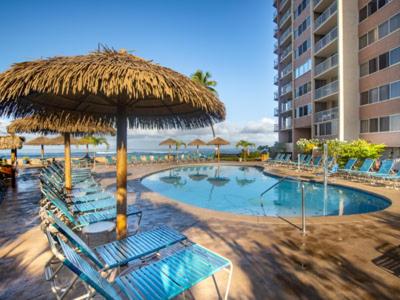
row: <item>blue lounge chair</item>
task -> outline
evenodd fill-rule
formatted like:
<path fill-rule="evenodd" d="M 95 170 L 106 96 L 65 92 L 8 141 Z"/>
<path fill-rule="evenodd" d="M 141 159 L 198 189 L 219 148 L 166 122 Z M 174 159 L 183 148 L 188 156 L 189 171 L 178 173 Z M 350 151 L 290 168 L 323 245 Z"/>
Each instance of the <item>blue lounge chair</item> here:
<path fill-rule="evenodd" d="M 319 167 L 322 160 L 322 156 L 318 156 L 314 158 L 312 162 L 312 166 L 313 168 L 317 168 Z"/>
<path fill-rule="evenodd" d="M 116 162 L 112 156 L 105 156 L 106 165 L 109 166 L 115 165 Z"/>
<path fill-rule="evenodd" d="M 352 170 L 352 169 L 356 163 L 357 162 L 357 158 L 350 158 L 345 165 L 344 168 L 340 169 L 339 167 L 338 172 L 347 172 L 351 170 Z"/>
<path fill-rule="evenodd" d="M 347 172 L 351 175 L 363 175 L 367 174 L 370 170 L 375 161 L 374 159 L 366 158 L 363 163 L 359 169 L 357 170 L 350 170 Z"/>
<path fill-rule="evenodd" d="M 104 278 L 85 260 L 80 256 L 68 245 L 61 239 L 57 237 L 57 242 L 60 246 L 61 252 L 56 252 L 62 263 L 80 278 L 84 283 L 106 299 L 111 299 L 113 300 L 126 298 L 131 299 L 172 299 L 195 285 L 205 279 L 224 269 L 229 270 L 229 275 L 225 298 L 227 299 L 229 292 L 232 273 L 232 265 L 229 260 L 197 244 L 191 245 L 155 262 L 134 270 L 125 272 L 125 274 L 117 277 L 112 284 Z M 94 291 L 90 291 L 86 297 L 90 299 Z M 71 288 L 75 284 L 75 279 L 71 284 Z"/>
<path fill-rule="evenodd" d="M 386 159 L 388 160 L 383 160 L 379 169 L 377 172 L 367 172 L 366 175 L 370 177 L 382 178 L 383 179 L 386 177 L 390 176 L 390 173 L 392 170 L 394 162 L 392 159 Z"/>

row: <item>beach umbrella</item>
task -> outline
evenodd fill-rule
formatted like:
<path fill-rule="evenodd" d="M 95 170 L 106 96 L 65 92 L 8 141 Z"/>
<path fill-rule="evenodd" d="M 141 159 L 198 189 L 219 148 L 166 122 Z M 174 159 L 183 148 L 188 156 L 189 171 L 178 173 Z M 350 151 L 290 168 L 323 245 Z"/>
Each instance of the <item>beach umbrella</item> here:
<path fill-rule="evenodd" d="M 175 128 L 188 129 L 207 126 L 225 119 L 225 107 L 215 95 L 203 86 L 172 70 L 130 54 L 123 50 L 102 49 L 87 55 L 51 58 L 14 64 L 11 68 L 0 75 L 0 116 L 21 117 L 35 113 L 48 116 L 57 122 L 68 123 L 74 113 L 83 121 L 91 118 L 116 124 L 117 132 L 117 224 L 116 228 L 118 240 L 127 235 L 127 219 L 126 215 L 127 205 L 127 127 L 136 128 L 162 129 Z"/>
<path fill-rule="evenodd" d="M 160 145 L 158 146 L 168 146 L 169 148 L 169 156 L 167 157 L 170 157 L 171 153 L 171 148 L 172 146 L 177 144 L 177 141 L 171 138 L 167 138 L 169 139 L 164 140 L 158 144 Z"/>
<path fill-rule="evenodd" d="M 212 145 L 217 146 L 217 160 L 219 163 L 220 159 L 220 146 L 224 145 L 228 145 L 231 144 L 227 141 L 219 137 L 217 137 L 207 143 L 207 145 Z"/>
<path fill-rule="evenodd" d="M 41 155 L 42 161 L 44 158 L 44 147 L 46 144 L 47 146 L 50 141 L 51 140 L 47 137 L 43 136 L 40 136 L 36 138 L 31 140 L 26 143 L 25 144 L 25 145 L 36 146 L 40 146 L 41 148 Z"/>
<path fill-rule="evenodd" d="M 14 135 L 8 135 L 6 136 L 0 136 L 0 150 L 5 150 L 10 149 L 11 151 L 11 183 L 14 188 L 15 186 L 15 175 L 16 169 L 17 153 L 17 149 L 21 149 L 26 138 Z"/>
<path fill-rule="evenodd" d="M 193 140 L 187 145 L 192 146 L 196 146 L 197 148 L 197 154 L 199 154 L 199 146 L 204 146 L 208 144 L 200 139 L 196 139 L 194 140 Z"/>
<path fill-rule="evenodd" d="M 82 122 L 79 118 L 71 119 L 70 117 L 69 121 L 64 123 L 59 121 L 55 122 L 38 115 L 36 115 L 14 120 L 7 128 L 8 133 L 31 133 L 50 134 L 59 133 L 63 135 L 49 140 L 50 145 L 64 145 L 65 180 L 65 185 L 66 189 L 72 189 L 71 164 L 71 144 L 79 144 L 78 140 L 71 137 L 71 134 L 78 135 L 98 133 L 101 134 L 115 134 L 115 129 L 107 124 L 92 120 L 91 122 L 86 121 Z"/>

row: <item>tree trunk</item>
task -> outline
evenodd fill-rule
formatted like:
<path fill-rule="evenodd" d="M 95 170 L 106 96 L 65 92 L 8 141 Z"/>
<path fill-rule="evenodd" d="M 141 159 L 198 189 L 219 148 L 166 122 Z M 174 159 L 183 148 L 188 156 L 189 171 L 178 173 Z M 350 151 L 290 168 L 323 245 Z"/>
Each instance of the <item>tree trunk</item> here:
<path fill-rule="evenodd" d="M 67 190 L 71 190 L 72 189 L 72 185 L 71 166 L 71 156 L 70 137 L 70 133 L 65 133 L 64 136 L 65 156 L 65 165 L 64 169 L 65 175 L 65 187 Z"/>
<path fill-rule="evenodd" d="M 116 168 L 117 182 L 117 204 L 117 212 L 116 229 L 117 239 L 120 240 L 127 236 L 127 169 L 127 118 L 126 113 L 123 107 L 118 107 L 117 118 L 117 164 Z"/>

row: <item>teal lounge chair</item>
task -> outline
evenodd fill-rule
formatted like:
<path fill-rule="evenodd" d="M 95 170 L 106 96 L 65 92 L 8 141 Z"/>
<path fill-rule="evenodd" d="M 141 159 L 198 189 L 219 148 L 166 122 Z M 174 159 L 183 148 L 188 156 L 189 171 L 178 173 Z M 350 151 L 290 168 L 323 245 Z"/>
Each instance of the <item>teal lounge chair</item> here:
<path fill-rule="evenodd" d="M 93 249 L 88 246 L 83 240 L 64 223 L 52 213 L 48 212 L 52 226 L 56 228 L 61 233 L 76 247 L 94 263 L 98 267 L 103 270 L 115 268 L 126 264 L 137 259 L 145 260 L 146 257 L 172 245 L 186 241 L 187 237 L 180 233 L 168 227 L 164 226 L 148 231 L 139 233 L 128 237 L 124 239 L 115 241 L 98 246 Z"/>
<path fill-rule="evenodd" d="M 115 165 L 116 162 L 113 157 L 109 156 L 105 156 L 106 165 L 109 166 Z"/>
<path fill-rule="evenodd" d="M 356 163 L 357 162 L 357 158 L 350 158 L 345 165 L 344 168 L 340 169 L 339 167 L 338 172 L 347 172 L 351 170 L 352 170 L 352 169 Z"/>
<path fill-rule="evenodd" d="M 310 167 L 311 165 L 312 155 L 306 155 L 306 156 L 303 161 L 300 165 L 302 166 L 300 167 Z"/>
<path fill-rule="evenodd" d="M 87 286 L 91 287 L 86 297 L 90 298 L 96 293 L 100 294 L 106 299 L 118 300 L 123 298 L 132 299 L 172 299 L 207 278 L 224 269 L 229 270 L 229 275 L 226 293 L 224 299 L 227 299 L 229 292 L 232 273 L 232 265 L 229 260 L 197 244 L 186 247 L 170 255 L 155 262 L 134 270 L 125 272 L 125 274 L 117 277 L 113 283 L 108 281 L 84 259 L 80 256 L 68 245 L 62 239 L 57 238 L 61 251 L 56 254 L 65 266 L 78 276 Z M 70 284 L 73 288 L 75 280 Z"/>
<path fill-rule="evenodd" d="M 359 169 L 357 170 L 350 170 L 348 171 L 349 175 L 363 175 L 368 173 L 372 167 L 375 161 L 374 159 L 366 158 L 363 163 Z"/>
<path fill-rule="evenodd" d="M 394 162 L 392 159 L 386 159 L 388 160 L 383 160 L 379 169 L 377 172 L 367 172 L 366 175 L 370 177 L 382 178 L 383 179 L 386 177 L 390 176 L 390 171 L 391 173 Z"/>
<path fill-rule="evenodd" d="M 313 168 L 317 168 L 319 167 L 322 160 L 322 156 L 318 156 L 314 158 L 312 162 L 312 166 Z"/>

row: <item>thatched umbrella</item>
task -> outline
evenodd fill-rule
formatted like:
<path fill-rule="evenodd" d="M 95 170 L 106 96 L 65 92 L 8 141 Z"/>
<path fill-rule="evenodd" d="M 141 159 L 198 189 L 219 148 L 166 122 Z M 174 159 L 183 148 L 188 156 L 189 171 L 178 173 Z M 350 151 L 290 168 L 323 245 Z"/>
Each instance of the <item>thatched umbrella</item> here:
<path fill-rule="evenodd" d="M 231 144 L 227 141 L 219 137 L 217 137 L 207 143 L 207 145 L 213 145 L 217 146 L 217 160 L 219 163 L 220 159 L 220 146 L 224 145 L 228 145 Z"/>
<path fill-rule="evenodd" d="M 17 156 L 17 149 L 21 149 L 25 140 L 25 138 L 14 135 L 9 135 L 5 136 L 0 136 L 0 150 L 4 150 L 9 149 L 11 150 L 11 183 L 14 188 L 16 182 L 15 179 L 16 166 Z"/>
<path fill-rule="evenodd" d="M 169 148 L 169 152 L 168 159 L 170 159 L 171 153 L 171 148 L 172 146 L 177 144 L 177 141 L 171 138 L 167 138 L 169 139 L 164 140 L 158 144 L 160 145 L 158 146 L 168 146 Z"/>
<path fill-rule="evenodd" d="M 171 128 L 192 128 L 208 126 L 225 118 L 225 107 L 214 94 L 201 85 L 172 70 L 130 54 L 123 50 L 118 52 L 110 49 L 105 49 L 81 56 L 58 57 L 14 64 L 9 70 L 0 75 L 0 115 L 16 117 L 29 115 L 33 112 L 50 115 L 56 121 L 68 123 L 72 113 L 76 114 L 84 121 L 89 115 L 96 120 L 116 123 L 117 135 L 117 238 L 125 237 L 127 233 L 127 219 L 126 215 L 127 203 L 127 127 L 164 129 Z"/>
<path fill-rule="evenodd" d="M 115 134 L 115 129 L 108 125 L 100 122 L 81 122 L 79 118 L 71 119 L 62 125 L 61 122 L 54 122 L 37 115 L 33 116 L 27 117 L 14 120 L 7 128 L 8 133 L 33 133 L 50 134 L 59 133 L 63 134 L 63 137 L 61 136 L 48 140 L 49 144 L 56 145 L 64 145 L 65 167 L 65 186 L 68 190 L 72 188 L 71 166 L 71 150 L 70 148 L 71 144 L 79 144 L 78 140 L 71 138 L 70 134 L 80 135 L 97 133 L 104 134 Z"/>
<path fill-rule="evenodd" d="M 36 138 L 31 140 L 24 144 L 27 145 L 36 146 L 40 146 L 41 148 L 41 155 L 42 161 L 44 158 L 44 145 L 48 145 L 48 144 L 50 141 L 50 139 L 44 136 L 40 136 Z"/>
<path fill-rule="evenodd" d="M 197 148 L 197 154 L 199 154 L 199 146 L 204 146 L 208 144 L 200 139 L 196 139 L 194 140 L 193 140 L 187 145 L 192 146 L 196 146 Z"/>

